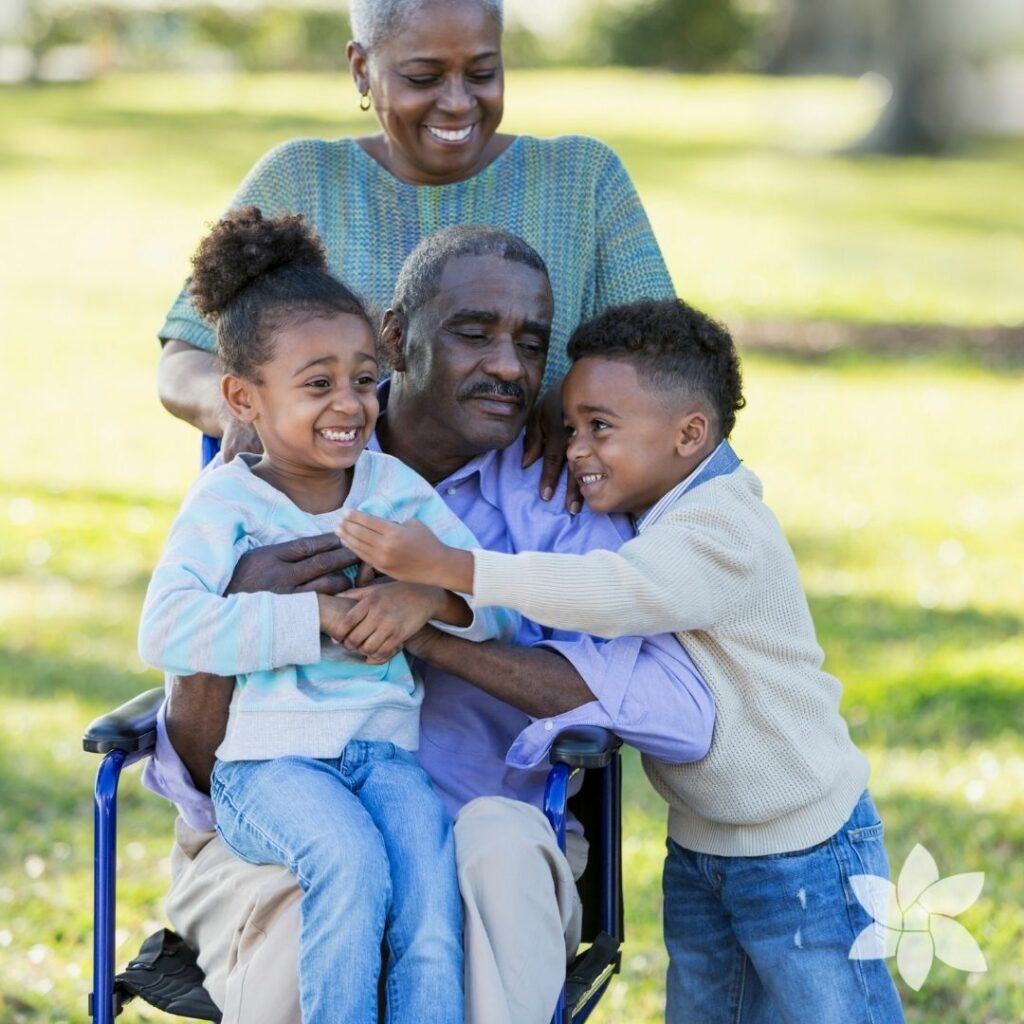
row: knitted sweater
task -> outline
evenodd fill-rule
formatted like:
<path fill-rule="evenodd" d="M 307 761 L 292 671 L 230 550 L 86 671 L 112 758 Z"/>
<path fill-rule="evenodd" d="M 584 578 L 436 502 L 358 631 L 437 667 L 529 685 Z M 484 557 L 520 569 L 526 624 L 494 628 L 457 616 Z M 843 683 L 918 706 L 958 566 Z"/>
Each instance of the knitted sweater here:
<path fill-rule="evenodd" d="M 234 461 L 201 474 L 184 500 L 149 586 L 140 623 L 139 648 L 144 661 L 178 676 L 201 672 L 238 677 L 227 730 L 217 754 L 223 760 L 268 759 L 281 756 L 335 757 L 350 739 L 385 740 L 416 750 L 422 689 L 401 652 L 383 665 L 372 665 L 321 635 L 316 594 L 240 593 L 222 597 L 240 556 L 256 547 L 323 533 L 335 528 L 340 510 L 319 514 L 304 512 L 283 493 L 251 473 L 249 464 L 260 457 L 240 454 Z M 429 484 L 398 460 L 379 452 L 363 451 L 356 463 L 345 505 L 401 522 L 416 517 L 458 547 L 472 547 L 476 540 Z M 501 610 L 478 615 L 464 630 L 436 622 L 441 629 L 475 640 L 516 636 L 519 616 Z"/>
<path fill-rule="evenodd" d="M 869 769 L 865 756 L 854 746 L 839 710 L 841 683 L 821 669 L 823 659 L 791 550 L 774 515 L 763 503 L 759 478 L 740 466 L 726 443 L 719 451 L 735 460 L 686 490 L 658 514 L 641 520 L 639 535 L 616 551 L 595 551 L 583 556 L 531 553 L 507 555 L 475 550 L 474 601 L 477 606 L 509 606 L 546 625 L 604 636 L 674 632 L 703 676 L 717 703 L 711 752 L 700 762 L 672 765 L 644 756 L 644 766 L 654 786 L 669 804 L 669 835 L 688 850 L 726 856 L 758 856 L 799 850 L 826 840 L 846 821 L 866 785 Z"/>
<path fill-rule="evenodd" d="M 416 186 L 399 181 L 350 138 L 335 140 L 301 139 L 287 142 L 268 152 L 247 175 L 229 205 L 257 204 L 265 214 L 301 213 L 323 238 L 332 272 L 382 310 L 390 303 L 400 267 L 417 242 L 438 229 L 459 224 L 488 224 L 509 230 L 528 241 L 546 261 L 551 276 L 555 309 L 546 382 L 559 379 L 567 370 L 566 344 L 573 328 L 609 306 L 645 297 L 668 298 L 676 294 L 635 188 L 617 156 L 603 144 L 587 137 L 569 136 L 547 139 L 519 135 L 490 165 L 468 180 L 440 186 Z M 182 291 L 159 332 L 160 339 L 176 338 L 208 351 L 215 351 L 215 335 Z"/>

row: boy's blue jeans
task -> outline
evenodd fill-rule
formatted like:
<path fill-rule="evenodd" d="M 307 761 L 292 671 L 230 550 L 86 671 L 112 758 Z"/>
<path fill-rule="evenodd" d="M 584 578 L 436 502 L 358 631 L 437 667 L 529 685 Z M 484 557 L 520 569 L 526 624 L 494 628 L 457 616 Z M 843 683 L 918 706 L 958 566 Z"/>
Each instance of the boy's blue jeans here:
<path fill-rule="evenodd" d="M 663 879 L 665 940 L 669 958 L 666 1024 L 886 1024 L 904 1021 L 899 998 L 884 960 L 850 960 L 848 954 L 856 938 L 872 919 L 855 897 L 848 879 L 854 874 L 874 874 L 888 878 L 889 867 L 882 839 L 883 826 L 867 791 L 844 826 L 826 842 L 794 853 L 755 857 L 720 857 L 688 852 L 669 838 Z"/>
<path fill-rule="evenodd" d="M 282 864 L 294 873 L 302 889 L 299 982 L 303 1024 L 377 1024 L 377 999 L 382 939 L 387 951 L 386 999 L 388 1024 L 463 1024 L 462 911 L 456 876 L 451 823 L 413 754 L 386 742 L 351 741 L 335 760 L 288 757 L 264 761 L 216 762 L 211 785 L 219 833 L 236 855 L 254 864 Z"/>

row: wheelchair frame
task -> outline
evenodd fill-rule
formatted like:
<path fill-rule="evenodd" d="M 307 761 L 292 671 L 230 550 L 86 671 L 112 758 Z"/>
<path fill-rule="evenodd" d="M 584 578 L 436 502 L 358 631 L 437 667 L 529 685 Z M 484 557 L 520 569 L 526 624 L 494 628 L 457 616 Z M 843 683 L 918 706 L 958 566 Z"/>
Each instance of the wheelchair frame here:
<path fill-rule="evenodd" d="M 569 780 L 577 769 L 591 769 L 580 795 L 583 805 L 578 809 L 590 842 L 590 856 L 580 886 L 584 909 L 583 938 L 592 944 L 567 967 L 567 977 L 553 1015 L 553 1024 L 582 1024 L 590 1014 L 620 966 L 624 935 L 621 860 L 621 780 L 620 739 L 601 727 L 582 727 L 560 733 L 552 746 L 543 808 L 564 853 Z M 165 693 L 160 687 L 143 693 L 89 724 L 82 741 L 85 751 L 104 755 L 96 777 L 94 817 L 94 925 L 93 990 L 89 997 L 89 1017 L 97 1024 L 110 1024 L 132 996 L 119 989 L 114 973 L 115 933 L 117 793 L 122 769 L 152 754 L 156 740 L 156 718 Z"/>

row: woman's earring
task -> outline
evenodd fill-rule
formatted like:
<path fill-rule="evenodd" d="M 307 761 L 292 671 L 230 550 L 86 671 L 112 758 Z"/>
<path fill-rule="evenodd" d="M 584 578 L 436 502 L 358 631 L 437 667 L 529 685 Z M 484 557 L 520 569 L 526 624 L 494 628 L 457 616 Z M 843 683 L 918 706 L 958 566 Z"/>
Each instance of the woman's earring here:
<path fill-rule="evenodd" d="M 359 109 L 364 112 L 369 111 L 371 104 L 369 89 L 362 93 L 359 105 Z"/>

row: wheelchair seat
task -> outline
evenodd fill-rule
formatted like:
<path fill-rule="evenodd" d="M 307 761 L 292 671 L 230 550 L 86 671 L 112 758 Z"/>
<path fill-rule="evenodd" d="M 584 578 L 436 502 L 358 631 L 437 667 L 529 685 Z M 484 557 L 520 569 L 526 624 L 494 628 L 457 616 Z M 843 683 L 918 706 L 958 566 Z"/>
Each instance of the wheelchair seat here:
<path fill-rule="evenodd" d="M 155 746 L 157 714 L 165 693 L 158 687 L 145 692 L 91 723 L 82 738 L 85 751 L 103 754 L 95 789 L 94 834 L 95 843 L 93 992 L 89 996 L 89 1017 L 97 1024 L 110 1024 L 130 1000 L 137 997 L 166 1012 L 194 1019 L 220 1021 L 221 1014 L 206 991 L 195 951 L 180 937 L 164 928 L 150 936 L 124 971 L 114 976 L 114 948 L 117 786 L 122 768 L 150 754 Z M 544 810 L 564 852 L 566 815 L 569 806 L 581 822 L 590 843 L 589 863 L 579 882 L 583 911 L 583 941 L 590 944 L 567 967 L 566 981 L 553 1017 L 553 1024 L 583 1024 L 619 968 L 624 934 L 620 846 L 621 740 L 603 728 L 583 727 L 561 733 L 552 744 Z M 588 769 L 579 793 L 567 798 L 569 778 L 577 769 Z"/>

